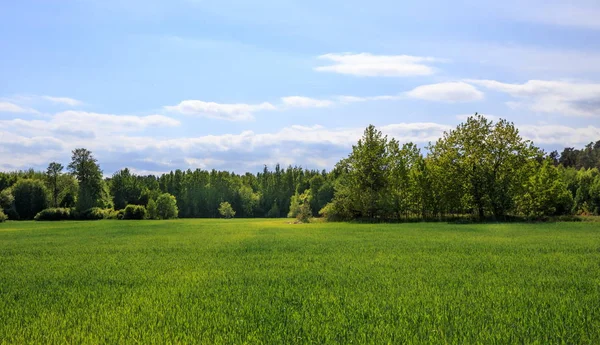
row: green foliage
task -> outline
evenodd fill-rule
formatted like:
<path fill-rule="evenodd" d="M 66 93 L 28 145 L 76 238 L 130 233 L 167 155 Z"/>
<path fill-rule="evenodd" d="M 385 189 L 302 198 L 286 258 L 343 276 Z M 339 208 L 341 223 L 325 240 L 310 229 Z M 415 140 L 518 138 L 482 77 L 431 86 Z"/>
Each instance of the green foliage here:
<path fill-rule="evenodd" d="M 528 180 L 527 171 L 529 162 L 541 156 L 541 152 L 528 141 L 522 139 L 513 124 L 501 119 L 496 124 L 477 114 L 460 125 L 454 130 L 444 133 L 443 137 L 430 147 L 432 163 L 438 166 L 442 176 L 434 180 L 450 186 L 440 189 L 450 194 L 442 200 L 447 202 L 446 208 L 469 210 L 482 220 L 486 215 L 492 215 L 497 218 L 501 218 L 514 208 L 513 199 L 522 192 L 521 187 Z M 461 205 L 456 205 L 459 200 Z"/>
<path fill-rule="evenodd" d="M 48 207 L 49 203 L 48 192 L 44 184 L 41 180 L 23 179 L 17 182 L 16 184 L 11 187 L 14 200 L 14 208 L 20 219 L 29 220 L 34 218 L 37 213 Z"/>
<path fill-rule="evenodd" d="M 52 221 L 69 220 L 73 218 L 72 210 L 68 208 L 49 208 L 39 212 L 34 219 L 37 221 Z"/>
<path fill-rule="evenodd" d="M 573 199 L 565 184 L 559 177 L 559 171 L 554 165 L 552 160 L 546 159 L 540 167 L 536 167 L 535 172 L 529 179 L 526 184 L 524 193 L 516 198 L 517 208 L 519 212 L 527 217 L 536 219 L 559 215 L 564 215 L 570 213 L 573 205 Z"/>
<path fill-rule="evenodd" d="M 281 212 L 277 202 L 275 200 L 272 206 L 269 210 L 266 215 L 267 218 L 277 218 L 281 217 Z"/>
<path fill-rule="evenodd" d="M 288 218 L 296 218 L 300 222 L 304 223 L 308 223 L 311 216 L 312 216 L 312 212 L 310 204 L 311 200 L 310 189 L 301 194 L 296 193 L 291 200 L 290 210 L 288 214 Z"/>
<path fill-rule="evenodd" d="M 75 207 L 76 204 L 75 195 L 69 192 L 65 194 L 61 201 L 59 206 L 62 208 L 71 208 Z"/>
<path fill-rule="evenodd" d="M 177 218 L 179 210 L 178 210 L 176 197 L 168 193 L 164 193 L 157 197 L 156 203 L 158 219 L 170 219 Z"/>
<path fill-rule="evenodd" d="M 52 207 L 58 207 L 59 203 L 59 193 L 60 195 L 59 181 L 62 171 L 64 168 L 62 164 L 55 162 L 49 164 L 46 172 L 49 185 L 52 197 Z"/>
<path fill-rule="evenodd" d="M 319 215 L 328 221 L 337 221 L 350 220 L 352 216 L 344 207 L 345 203 L 336 198 L 331 202 L 326 205 L 319 211 Z"/>
<path fill-rule="evenodd" d="M 252 187 L 246 185 L 242 185 L 239 189 L 239 197 L 242 205 L 243 217 L 252 217 L 255 211 L 259 204 L 260 198 L 260 194 L 253 191 Z"/>
<path fill-rule="evenodd" d="M 148 202 L 146 207 L 147 211 L 147 218 L 150 219 L 159 219 L 158 208 L 156 202 L 152 199 L 151 198 Z"/>
<path fill-rule="evenodd" d="M 10 208 L 14 206 L 14 197 L 12 193 L 12 189 L 6 189 L 1 192 L 0 193 L 0 208 L 2 209 L 6 209 Z"/>
<path fill-rule="evenodd" d="M 102 178 L 102 172 L 96 160 L 90 151 L 83 148 L 72 150 L 72 155 L 71 162 L 68 166 L 68 170 L 76 177 L 79 183 L 79 189 L 76 207 L 78 211 L 88 210 L 93 207 L 102 206 L 109 206 L 103 201 L 104 188 Z"/>
<path fill-rule="evenodd" d="M 122 209 L 129 204 L 141 204 L 142 186 L 136 177 L 130 173 L 129 169 L 126 168 L 113 174 L 110 183 L 110 192 L 116 209 Z"/>
<path fill-rule="evenodd" d="M 98 207 L 94 207 L 79 213 L 75 212 L 75 218 L 81 220 L 101 220 L 106 218 L 106 210 L 103 209 Z"/>
<path fill-rule="evenodd" d="M 418 344 L 600 344 L 598 309 L 600 273 L 598 223 L 575 222 L 569 223 L 466 225 L 436 223 L 392 224 L 312 223 L 299 230 L 282 220 L 239 220 L 224 221 L 202 219 L 171 222 L 50 222 L 46 223 L 16 222 L 0 225 L 0 241 L 0 284 L 0 333 L 5 344 L 75 343 L 80 344 L 171 344 L 175 343 L 248 344 L 395 344 L 404 342 Z M 57 327 L 57 318 L 38 315 L 59 315 L 63 326 Z"/>
<path fill-rule="evenodd" d="M 233 218 L 234 217 L 236 213 L 229 202 L 222 202 L 219 207 L 219 209 L 218 209 L 221 216 L 226 218 L 227 219 Z"/>
<path fill-rule="evenodd" d="M 4 213 L 2 209 L 0 209 L 0 223 L 5 222 L 7 219 L 8 221 L 8 216 Z"/>
<path fill-rule="evenodd" d="M 127 205 L 124 210 L 123 217 L 124 220 L 142 220 L 146 218 L 147 212 L 145 207 L 140 205 Z"/>

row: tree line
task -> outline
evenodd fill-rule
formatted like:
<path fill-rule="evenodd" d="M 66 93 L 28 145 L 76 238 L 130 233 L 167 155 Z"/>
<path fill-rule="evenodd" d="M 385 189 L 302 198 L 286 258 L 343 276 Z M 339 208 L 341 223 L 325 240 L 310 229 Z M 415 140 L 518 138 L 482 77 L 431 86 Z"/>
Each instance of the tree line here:
<path fill-rule="evenodd" d="M 46 171 L 21 171 L 0 173 L 0 206 L 9 219 L 64 218 L 92 219 L 109 218 L 140 219 L 146 218 L 259 217 L 295 217 L 302 222 L 313 216 L 323 216 L 330 220 L 351 220 L 355 219 L 401 221 L 412 220 L 441 220 L 465 217 L 504 220 L 516 217 L 539 218 L 577 214 L 600 214 L 600 141 L 587 145 L 584 149 L 565 148 L 561 154 L 556 151 L 547 154 L 531 142 L 522 138 L 514 124 L 502 119 L 495 123 L 476 114 L 428 145 L 425 154 L 413 143 L 401 143 L 384 135 L 373 126 L 369 126 L 347 157 L 339 161 L 331 171 L 308 170 L 297 166 L 265 168 L 259 173 L 236 174 L 217 170 L 177 170 L 158 176 L 139 176 L 125 168 L 104 179 L 98 162 L 87 149 L 73 150 L 70 164 L 66 168 L 58 162 L 51 162 Z"/>

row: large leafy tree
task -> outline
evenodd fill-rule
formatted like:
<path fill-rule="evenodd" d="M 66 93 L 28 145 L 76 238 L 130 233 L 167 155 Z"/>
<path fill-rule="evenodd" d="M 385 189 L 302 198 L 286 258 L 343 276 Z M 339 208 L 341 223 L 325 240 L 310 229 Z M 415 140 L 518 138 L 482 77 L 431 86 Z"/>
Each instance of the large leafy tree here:
<path fill-rule="evenodd" d="M 460 189 L 451 191 L 454 194 L 459 193 L 464 208 L 471 209 L 480 218 L 484 218 L 488 213 L 498 218 L 504 217 L 508 211 L 512 209 L 514 197 L 520 193 L 523 184 L 527 177 L 527 163 L 532 159 L 541 157 L 541 152 L 529 141 L 522 139 L 514 125 L 506 120 L 501 120 L 494 124 L 483 116 L 476 114 L 455 129 L 445 133 L 431 149 L 433 162 L 450 175 L 447 181 L 460 185 Z"/>
<path fill-rule="evenodd" d="M 102 178 L 102 173 L 96 159 L 95 159 L 90 151 L 84 148 L 79 148 L 72 151 L 72 155 L 71 162 L 68 166 L 68 170 L 75 176 L 79 183 L 79 188 L 76 206 L 78 211 L 83 211 L 96 206 L 102 204 L 103 194 L 105 193 Z"/>

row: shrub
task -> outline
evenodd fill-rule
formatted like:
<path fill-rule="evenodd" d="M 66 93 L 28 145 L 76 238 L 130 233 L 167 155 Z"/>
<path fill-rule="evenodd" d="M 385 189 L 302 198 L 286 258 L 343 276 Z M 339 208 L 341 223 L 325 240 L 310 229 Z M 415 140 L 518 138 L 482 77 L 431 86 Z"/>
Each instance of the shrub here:
<path fill-rule="evenodd" d="M 39 212 L 34 218 L 37 221 L 54 221 L 67 220 L 71 219 L 72 215 L 71 209 L 67 208 L 49 208 Z"/>
<path fill-rule="evenodd" d="M 80 213 L 76 218 L 82 220 L 100 220 L 105 218 L 105 212 L 106 211 L 101 208 L 97 207 L 93 207 L 93 208 L 88 209 Z"/>
<path fill-rule="evenodd" d="M 14 206 L 21 219 L 33 219 L 36 215 L 36 214 L 44 209 L 49 205 L 48 192 L 43 182 L 39 180 L 23 179 L 17 182 L 11 189 L 14 197 Z"/>
<path fill-rule="evenodd" d="M 347 220 L 351 218 L 347 211 L 335 200 L 325 205 L 319 212 L 319 215 L 323 217 L 328 221 L 338 221 Z"/>
<path fill-rule="evenodd" d="M 8 217 L 0 208 L 0 223 L 3 222 L 5 222 L 8 218 Z"/>
<path fill-rule="evenodd" d="M 112 209 L 105 209 L 104 212 L 104 219 L 110 219 L 112 220 L 121 219 L 123 218 L 119 218 L 120 211 Z"/>
<path fill-rule="evenodd" d="M 312 215 L 312 211 L 310 207 L 311 198 L 310 191 L 308 190 L 298 196 L 298 193 L 294 194 L 291 199 L 290 210 L 288 214 L 288 218 L 296 218 L 298 222 L 304 223 L 308 223 Z"/>
<path fill-rule="evenodd" d="M 229 202 L 221 202 L 218 210 L 221 215 L 227 219 L 229 219 L 234 217 L 236 213 Z"/>
<path fill-rule="evenodd" d="M 124 210 L 123 217 L 123 219 L 130 220 L 141 220 L 146 218 L 146 209 L 144 206 L 138 205 L 127 205 Z"/>
<path fill-rule="evenodd" d="M 177 218 L 178 214 L 178 210 L 176 198 L 172 195 L 168 193 L 163 193 L 158 197 L 156 201 L 158 218 L 161 219 L 168 219 Z"/>

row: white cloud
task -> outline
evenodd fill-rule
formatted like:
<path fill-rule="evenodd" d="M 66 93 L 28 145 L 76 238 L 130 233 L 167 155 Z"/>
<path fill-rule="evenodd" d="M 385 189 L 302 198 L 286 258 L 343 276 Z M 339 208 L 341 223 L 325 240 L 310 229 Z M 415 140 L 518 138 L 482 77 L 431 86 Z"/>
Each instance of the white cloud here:
<path fill-rule="evenodd" d="M 338 101 L 344 103 L 353 103 L 371 101 L 385 101 L 398 100 L 403 98 L 402 96 L 396 95 L 383 95 L 379 96 L 369 96 L 365 97 L 353 96 L 337 96 Z"/>
<path fill-rule="evenodd" d="M 591 126 L 575 128 L 563 125 L 525 125 L 517 127 L 524 138 L 531 140 L 537 145 L 549 145 L 572 146 L 581 146 L 588 143 L 597 141 L 600 136 L 600 127 Z"/>
<path fill-rule="evenodd" d="M 78 111 L 66 111 L 57 114 L 47 120 L 26 120 L 22 119 L 0 120 L 0 130 L 9 131 L 22 135 L 32 137 L 42 137 L 46 136 L 55 138 L 59 140 L 73 141 L 78 139 L 85 140 L 104 137 L 108 140 L 113 140 L 114 133 L 121 133 L 141 131 L 149 127 L 172 127 L 180 125 L 180 122 L 174 119 L 160 115 L 138 116 L 105 114 L 93 113 Z"/>
<path fill-rule="evenodd" d="M 287 97 L 282 97 L 281 99 L 284 105 L 288 107 L 309 108 L 323 108 L 332 106 L 335 102 L 328 100 L 322 100 L 299 96 L 291 96 Z"/>
<path fill-rule="evenodd" d="M 289 126 L 277 131 L 260 133 L 249 131 L 230 134 L 175 138 L 162 138 L 141 133 L 132 135 L 130 130 L 123 127 L 135 127 L 137 131 L 144 126 L 176 125 L 169 120 L 152 116 L 135 119 L 113 115 L 66 112 L 47 121 L 37 120 L 16 120 L 0 121 L 0 152 L 3 158 L 0 164 L 0 169 L 20 169 L 32 166 L 40 168 L 55 160 L 63 161 L 68 159 L 70 150 L 76 147 L 86 147 L 94 152 L 107 174 L 127 166 L 138 172 L 162 172 L 180 168 L 224 169 L 240 173 L 260 170 L 263 164 L 297 164 L 310 168 L 327 169 L 350 152 L 352 146 L 363 135 L 364 127 L 344 128 L 328 128 L 321 126 Z M 577 128 L 563 125 L 527 125 L 518 127 L 525 138 L 534 140 L 537 145 L 583 145 L 600 137 L 600 127 L 589 126 Z M 404 142 L 412 141 L 421 145 L 434 141 L 454 126 L 438 123 L 418 122 L 390 124 L 377 127 L 385 134 Z M 95 138 L 65 134 L 66 129 L 74 130 L 91 129 Z M 67 121 L 68 115 L 79 119 L 72 122 Z M 88 119 L 87 126 L 82 123 L 83 119 Z"/>
<path fill-rule="evenodd" d="M 485 87 L 492 90 L 505 93 L 520 100 L 506 103 L 511 107 L 516 108 L 524 107 L 535 112 L 548 113 L 577 116 L 600 116 L 600 84 L 596 83 L 580 83 L 563 81 L 530 80 L 522 84 L 515 84 L 505 83 L 493 80 L 466 80 L 468 82 Z"/>
<path fill-rule="evenodd" d="M 0 114 L 1 112 L 10 113 L 29 113 L 38 114 L 39 112 L 33 109 L 20 106 L 16 104 L 10 102 L 6 102 L 0 101 Z"/>
<path fill-rule="evenodd" d="M 443 83 L 433 84 L 419 86 L 406 93 L 407 97 L 431 101 L 452 102 L 466 102 L 475 101 L 483 99 L 484 95 L 483 93 L 473 86 L 463 82 L 447 82 Z"/>
<path fill-rule="evenodd" d="M 64 97 L 63 97 L 42 96 L 40 97 L 43 99 L 49 101 L 56 104 L 62 104 L 70 106 L 78 106 L 83 104 L 84 103 L 80 101 L 72 98 Z"/>
<path fill-rule="evenodd" d="M 267 102 L 259 104 L 245 104 L 241 103 L 237 104 L 226 104 L 211 102 L 206 102 L 198 100 L 185 100 L 174 106 L 165 106 L 164 109 L 168 111 L 188 115 L 192 115 L 228 121 L 246 121 L 254 119 L 253 113 L 260 111 L 276 110 L 275 106 Z"/>
<path fill-rule="evenodd" d="M 329 72 L 359 76 L 380 77 L 378 76 L 393 77 L 401 77 L 431 75 L 435 73 L 435 69 L 428 64 L 434 62 L 440 62 L 443 60 L 430 57 L 424 57 L 404 55 L 374 55 L 367 53 L 353 54 L 349 53 L 339 54 L 331 53 L 319 56 L 319 59 L 328 60 L 334 62 L 334 65 L 316 67 L 315 70 L 321 72 Z"/>

